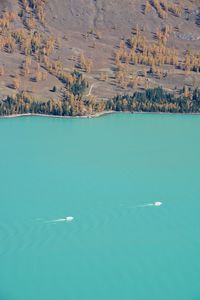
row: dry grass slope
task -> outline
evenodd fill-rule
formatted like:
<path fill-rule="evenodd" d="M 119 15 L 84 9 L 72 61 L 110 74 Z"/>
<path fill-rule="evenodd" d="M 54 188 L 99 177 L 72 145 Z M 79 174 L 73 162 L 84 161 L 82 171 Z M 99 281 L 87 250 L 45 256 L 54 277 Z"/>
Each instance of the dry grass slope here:
<path fill-rule="evenodd" d="M 22 91 L 26 92 L 31 97 L 38 100 L 51 99 L 59 99 L 67 90 L 66 82 L 72 80 L 71 71 L 76 69 L 83 73 L 92 88 L 87 91 L 86 97 L 91 94 L 98 99 L 106 99 L 117 94 L 131 93 L 136 90 L 162 85 L 167 90 L 176 92 L 180 87 L 189 86 L 199 87 L 200 83 L 199 73 L 200 69 L 200 7 L 199 0 L 115 0 L 18 0 L 1 0 L 0 6 L 0 98 Z"/>

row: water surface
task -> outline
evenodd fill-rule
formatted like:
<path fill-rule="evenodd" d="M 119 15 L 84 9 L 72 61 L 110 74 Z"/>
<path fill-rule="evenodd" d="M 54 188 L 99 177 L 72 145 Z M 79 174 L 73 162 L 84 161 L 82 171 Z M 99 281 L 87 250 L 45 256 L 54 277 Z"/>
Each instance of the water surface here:
<path fill-rule="evenodd" d="M 64 300 L 68 299 L 103 300 L 133 300 L 173 300 L 200 299 L 200 255 L 200 188 L 199 184 L 200 172 L 200 116 L 145 115 L 117 114 L 94 119 L 73 119 L 25 118 L 0 121 L 0 300 Z M 69 215 L 75 218 L 72 222 L 51 222 Z M 163 202 L 162 207 L 139 207 L 155 201 Z"/>

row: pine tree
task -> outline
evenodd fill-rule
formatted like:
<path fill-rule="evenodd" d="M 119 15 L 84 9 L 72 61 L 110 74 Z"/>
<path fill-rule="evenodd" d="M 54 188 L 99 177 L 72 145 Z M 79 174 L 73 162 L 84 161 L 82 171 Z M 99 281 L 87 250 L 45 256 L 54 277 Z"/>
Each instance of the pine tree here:
<path fill-rule="evenodd" d="M 21 85 L 21 81 L 19 77 L 19 75 L 16 75 L 14 79 L 13 80 L 13 87 L 18 90 L 19 90 Z"/>
<path fill-rule="evenodd" d="M 0 68 L 0 76 L 3 76 L 5 73 L 4 67 L 2 65 Z"/>

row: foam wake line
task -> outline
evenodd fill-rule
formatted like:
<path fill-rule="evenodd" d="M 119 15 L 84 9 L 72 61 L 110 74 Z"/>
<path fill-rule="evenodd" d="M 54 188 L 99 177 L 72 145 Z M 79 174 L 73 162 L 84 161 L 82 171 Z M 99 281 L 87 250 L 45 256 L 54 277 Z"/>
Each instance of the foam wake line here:
<path fill-rule="evenodd" d="M 68 216 L 69 217 L 57 219 L 46 221 L 46 223 L 50 223 L 65 222 L 69 222 L 73 221 L 74 217 Z"/>
<path fill-rule="evenodd" d="M 162 202 L 157 202 L 159 201 L 156 202 L 142 205 L 135 206 L 138 207 L 142 207 L 155 206 L 157 207 L 162 205 Z"/>
<path fill-rule="evenodd" d="M 67 220 L 63 218 L 59 219 L 57 219 L 49 221 L 50 222 L 65 222 Z"/>
<path fill-rule="evenodd" d="M 135 207 L 143 207 L 154 206 L 154 204 L 152 203 L 148 204 L 142 205 L 138 205 Z"/>

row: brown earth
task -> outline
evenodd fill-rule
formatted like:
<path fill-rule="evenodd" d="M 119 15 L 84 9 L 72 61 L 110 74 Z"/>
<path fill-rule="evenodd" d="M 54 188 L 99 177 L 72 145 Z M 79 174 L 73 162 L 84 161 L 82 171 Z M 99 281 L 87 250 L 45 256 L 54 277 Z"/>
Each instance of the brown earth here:
<path fill-rule="evenodd" d="M 128 66 L 128 77 L 141 77 L 137 86 L 131 87 L 122 87 L 115 78 L 116 74 L 116 67 L 113 54 L 119 47 L 120 41 L 129 38 L 136 27 L 148 40 L 150 44 L 155 42 L 155 34 L 157 30 L 161 30 L 166 24 L 171 26 L 171 31 L 167 43 L 167 47 L 177 49 L 184 58 L 185 50 L 196 51 L 200 50 L 200 4 L 199 0 L 194 0 L 166 1 L 173 3 L 181 3 L 182 9 L 181 15 L 177 16 L 169 11 L 167 19 L 162 19 L 152 5 L 149 12 L 144 15 L 145 0 L 48 0 L 45 6 L 45 22 L 43 25 L 33 11 L 28 15 L 33 14 L 35 24 L 33 29 L 27 29 L 20 17 L 16 17 L 9 30 L 13 31 L 17 28 L 23 28 L 27 31 L 36 31 L 47 37 L 54 36 L 56 41 L 53 53 L 50 56 L 51 59 L 62 63 L 64 72 L 70 72 L 75 68 L 84 73 L 85 77 L 92 86 L 87 92 L 85 96 L 94 95 L 98 98 L 108 98 L 120 93 L 130 93 L 137 89 L 143 89 L 145 83 L 152 87 L 160 85 L 169 90 L 177 90 L 185 85 L 192 86 L 198 86 L 200 83 L 199 73 L 189 71 L 189 72 L 166 65 L 162 66 L 163 72 L 167 72 L 168 76 L 164 77 L 154 76 L 147 74 L 143 75 L 150 67 L 138 64 Z M 24 90 L 38 100 L 60 97 L 65 86 L 55 75 L 50 72 L 46 73 L 47 79 L 37 82 L 33 79 L 37 68 L 37 62 L 33 55 L 29 76 L 24 77 L 21 71 L 21 67 L 25 59 L 24 53 L 17 48 L 12 53 L 8 53 L 4 48 L 0 50 L 0 67 L 4 67 L 4 73 L 0 78 L 0 98 L 15 93 L 19 90 Z M 0 11 L 2 16 L 5 11 L 15 11 L 17 14 L 24 9 L 21 1 L 13 0 L 0 0 Z M 78 68 L 78 64 L 81 52 L 94 63 L 90 72 L 85 72 Z M 13 79 L 18 73 L 20 80 L 20 87 L 16 89 L 12 85 Z M 50 91 L 55 85 L 58 90 L 54 93 Z M 107 80 L 100 80 L 101 74 L 105 75 Z M 42 63 L 40 63 L 41 69 L 45 71 Z"/>

